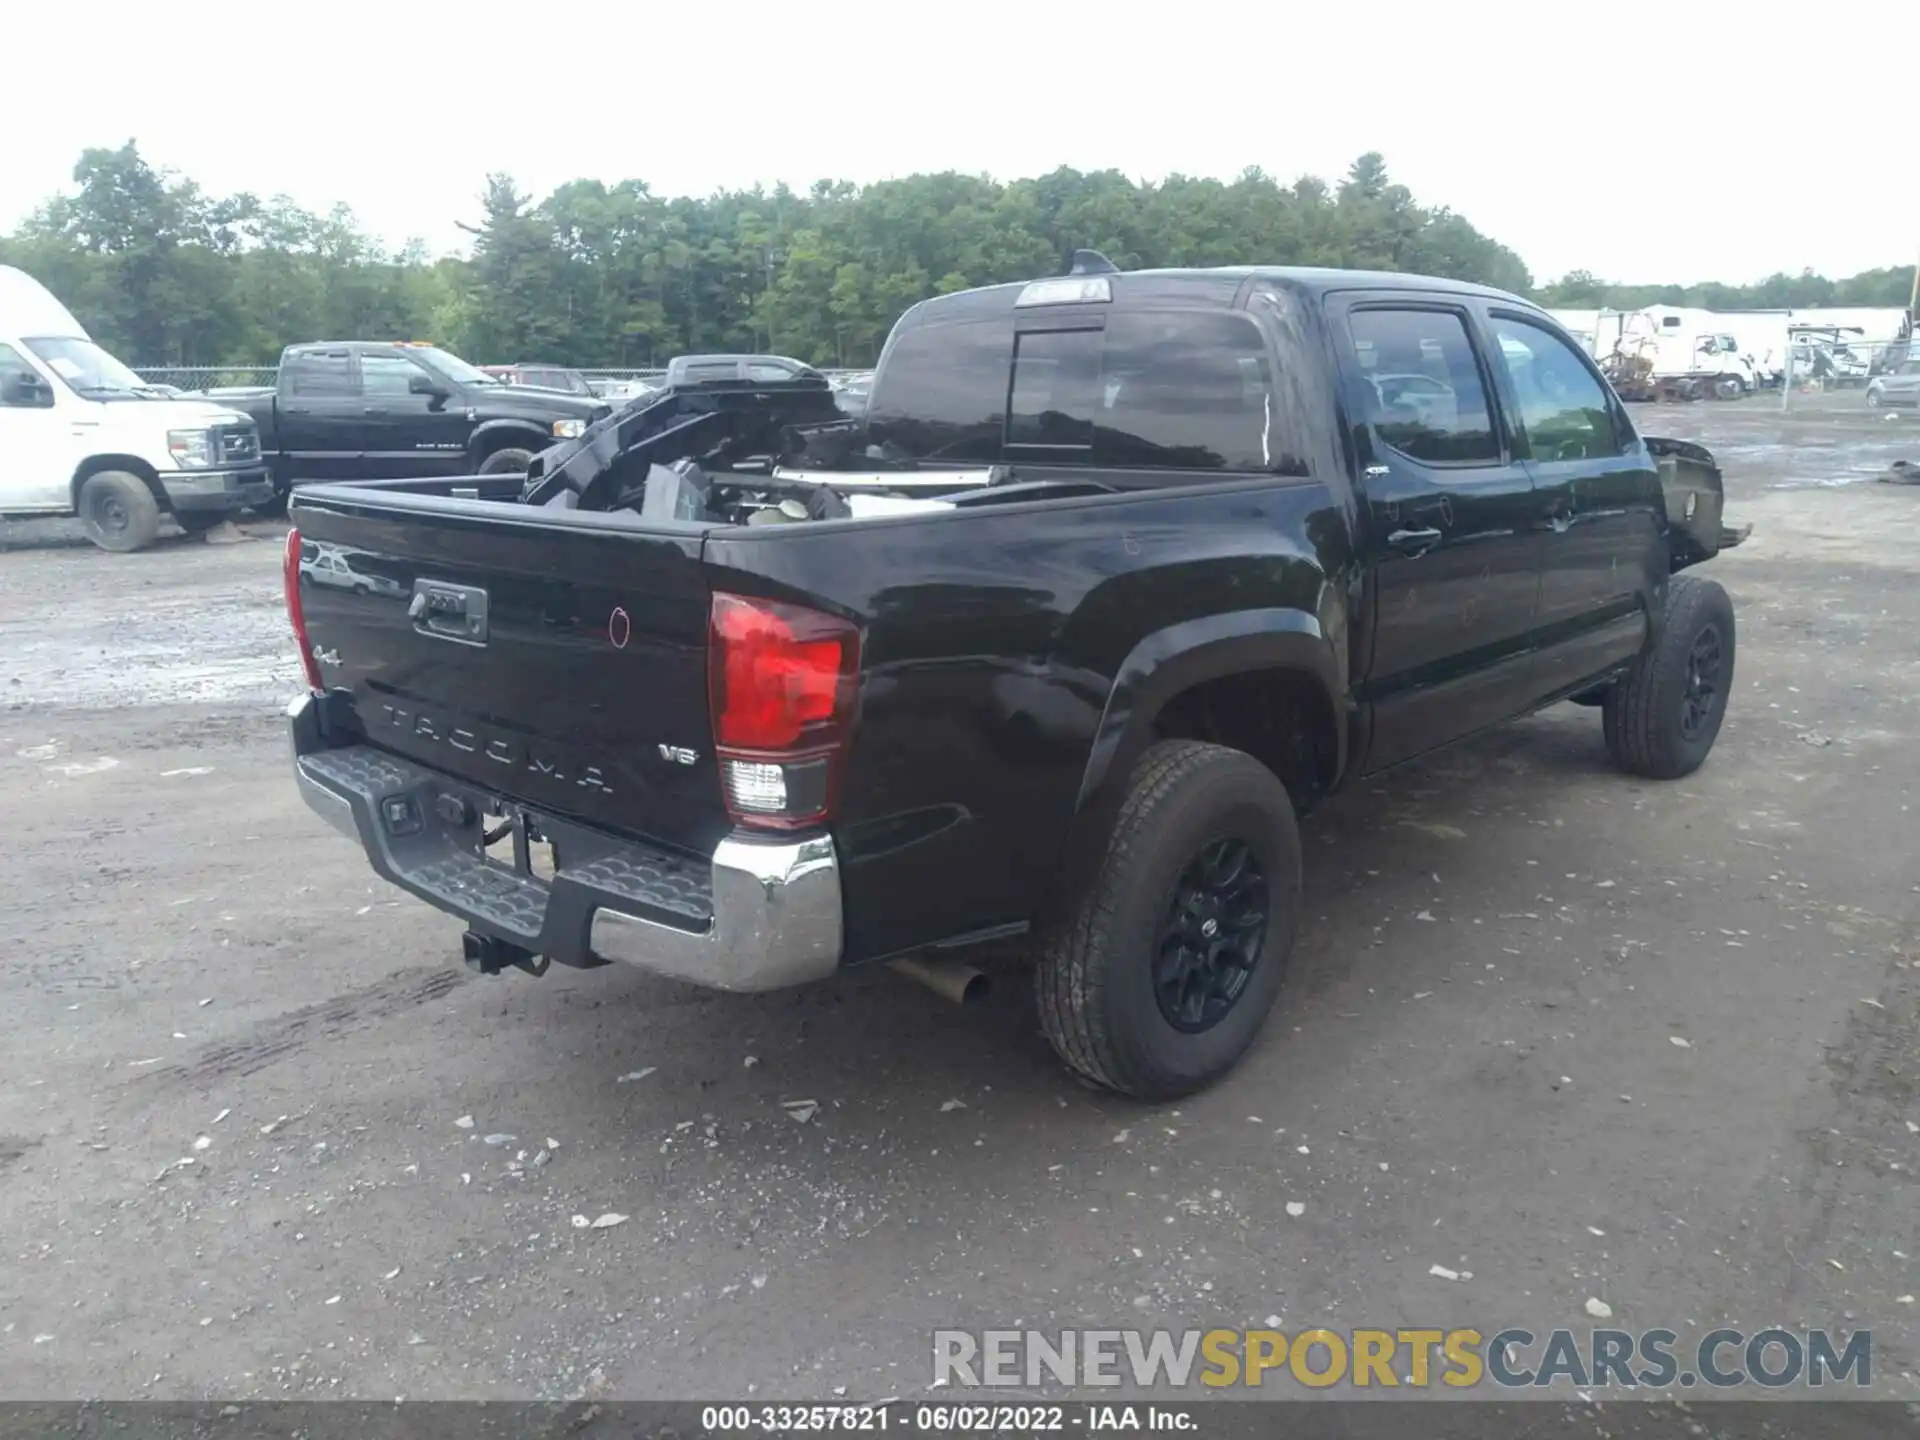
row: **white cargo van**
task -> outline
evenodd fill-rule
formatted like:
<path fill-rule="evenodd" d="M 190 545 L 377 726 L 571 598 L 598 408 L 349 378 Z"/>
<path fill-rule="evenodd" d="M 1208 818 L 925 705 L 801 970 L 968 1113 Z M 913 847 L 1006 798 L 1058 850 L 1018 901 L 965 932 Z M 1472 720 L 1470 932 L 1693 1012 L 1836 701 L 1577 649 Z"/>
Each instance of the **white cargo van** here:
<path fill-rule="evenodd" d="M 22 271 L 0 265 L 0 518 L 77 514 L 91 540 L 108 551 L 135 551 L 155 539 L 162 514 L 170 514 L 189 533 L 202 532 L 244 508 L 271 503 L 272 489 L 253 419 L 211 401 L 175 398 L 149 385 L 98 345 L 55 297 Z"/>

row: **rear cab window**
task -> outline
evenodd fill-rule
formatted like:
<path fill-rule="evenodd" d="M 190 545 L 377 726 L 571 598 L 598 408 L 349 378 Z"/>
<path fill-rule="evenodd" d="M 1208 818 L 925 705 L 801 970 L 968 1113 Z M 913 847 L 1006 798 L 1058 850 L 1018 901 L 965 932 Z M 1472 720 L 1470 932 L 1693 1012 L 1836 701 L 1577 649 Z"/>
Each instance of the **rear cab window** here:
<path fill-rule="evenodd" d="M 1102 468 L 1247 473 L 1305 473 L 1279 420 L 1272 355 L 1260 326 L 1244 310 L 1063 308 L 1057 313 L 927 324 L 898 336 L 874 384 L 869 409 L 871 439 L 920 461 L 1088 465 Z"/>

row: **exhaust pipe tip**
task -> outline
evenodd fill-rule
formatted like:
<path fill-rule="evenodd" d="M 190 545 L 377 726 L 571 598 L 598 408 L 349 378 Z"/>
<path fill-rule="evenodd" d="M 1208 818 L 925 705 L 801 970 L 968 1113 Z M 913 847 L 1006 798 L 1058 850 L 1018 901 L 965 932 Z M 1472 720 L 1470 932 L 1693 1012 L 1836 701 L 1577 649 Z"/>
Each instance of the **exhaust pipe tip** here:
<path fill-rule="evenodd" d="M 920 958 L 905 958 L 889 962 L 890 969 L 925 986 L 944 998 L 963 1007 L 976 1006 L 985 1002 L 991 994 L 992 984 L 990 977 L 975 967 L 958 960 Z"/>

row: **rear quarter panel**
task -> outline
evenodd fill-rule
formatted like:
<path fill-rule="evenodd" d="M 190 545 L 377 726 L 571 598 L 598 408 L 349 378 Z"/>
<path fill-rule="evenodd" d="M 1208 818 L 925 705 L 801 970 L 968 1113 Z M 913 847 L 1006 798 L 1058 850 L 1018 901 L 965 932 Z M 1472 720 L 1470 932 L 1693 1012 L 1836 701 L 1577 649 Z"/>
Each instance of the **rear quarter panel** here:
<path fill-rule="evenodd" d="M 868 960 L 1030 919 L 1050 896 L 1119 676 L 1148 637 L 1188 620 L 1266 610 L 1345 614 L 1343 581 L 1329 581 L 1329 556 L 1343 553 L 1348 523 L 1324 486 L 1310 480 L 1261 480 L 851 524 L 833 522 L 711 535 L 704 556 L 714 588 L 827 605 L 863 626 L 861 704 L 836 833 L 843 861 L 849 961 Z M 1344 624 L 1319 642 L 1344 651 Z"/>

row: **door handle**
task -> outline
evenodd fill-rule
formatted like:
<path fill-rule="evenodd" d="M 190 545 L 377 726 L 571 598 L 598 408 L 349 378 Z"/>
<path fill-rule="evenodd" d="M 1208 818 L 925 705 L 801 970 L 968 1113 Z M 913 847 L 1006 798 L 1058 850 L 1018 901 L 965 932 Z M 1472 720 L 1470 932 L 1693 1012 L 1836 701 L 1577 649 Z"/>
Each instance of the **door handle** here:
<path fill-rule="evenodd" d="M 370 416 L 385 416 L 390 412 L 384 407 L 378 407 L 370 406 L 363 409 L 363 414 Z"/>
<path fill-rule="evenodd" d="M 1389 546 L 1410 556 L 1415 557 L 1422 555 L 1439 543 L 1444 538 L 1441 530 L 1430 528 L 1395 530 L 1388 535 L 1387 542 Z"/>

